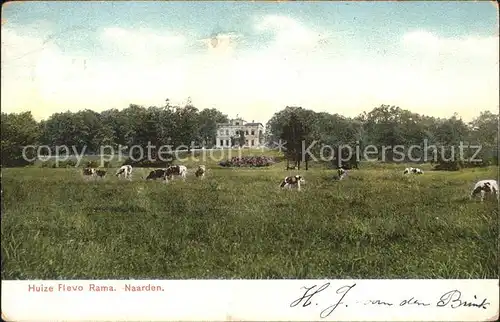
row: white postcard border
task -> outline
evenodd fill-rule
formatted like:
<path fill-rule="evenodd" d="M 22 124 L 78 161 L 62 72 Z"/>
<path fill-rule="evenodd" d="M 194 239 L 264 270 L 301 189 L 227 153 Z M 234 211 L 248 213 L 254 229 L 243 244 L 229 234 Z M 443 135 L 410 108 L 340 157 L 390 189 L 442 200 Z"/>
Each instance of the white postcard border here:
<path fill-rule="evenodd" d="M 2 281 L 2 317 L 7 321 L 80 321 L 84 320 L 101 321 L 201 321 L 363 321 L 492 321 L 499 318 L 499 281 L 494 279 L 472 280 L 326 280 L 78 280 Z M 133 287 L 146 287 L 150 288 L 139 291 Z M 95 287 L 91 290 L 91 286 L 105 286 L 108 290 Z M 159 287 L 155 292 L 150 286 Z M 307 293 L 305 288 L 311 288 Z"/>

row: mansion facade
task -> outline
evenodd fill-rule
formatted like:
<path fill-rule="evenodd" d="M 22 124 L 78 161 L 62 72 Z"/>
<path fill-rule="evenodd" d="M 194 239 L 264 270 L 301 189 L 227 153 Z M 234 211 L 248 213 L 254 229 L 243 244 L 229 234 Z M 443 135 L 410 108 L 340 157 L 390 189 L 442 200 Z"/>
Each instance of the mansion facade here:
<path fill-rule="evenodd" d="M 244 140 L 243 146 L 248 147 L 260 147 L 264 142 L 264 127 L 262 123 L 257 123 L 253 121 L 249 123 L 240 118 L 230 120 L 228 123 L 221 123 L 217 124 L 216 145 L 217 148 L 228 148 L 241 145 L 239 144 Z"/>

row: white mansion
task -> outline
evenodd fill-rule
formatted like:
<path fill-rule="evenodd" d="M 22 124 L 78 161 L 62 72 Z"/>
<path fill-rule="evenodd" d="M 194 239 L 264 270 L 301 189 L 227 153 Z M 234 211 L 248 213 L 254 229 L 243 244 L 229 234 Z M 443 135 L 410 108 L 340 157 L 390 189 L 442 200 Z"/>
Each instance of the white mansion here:
<path fill-rule="evenodd" d="M 242 137 L 244 137 L 245 142 L 244 146 L 249 147 L 260 147 L 264 142 L 264 127 L 262 123 L 257 123 L 253 121 L 249 123 L 240 118 L 230 120 L 228 123 L 221 123 L 217 124 L 216 147 L 218 148 L 238 146 Z"/>

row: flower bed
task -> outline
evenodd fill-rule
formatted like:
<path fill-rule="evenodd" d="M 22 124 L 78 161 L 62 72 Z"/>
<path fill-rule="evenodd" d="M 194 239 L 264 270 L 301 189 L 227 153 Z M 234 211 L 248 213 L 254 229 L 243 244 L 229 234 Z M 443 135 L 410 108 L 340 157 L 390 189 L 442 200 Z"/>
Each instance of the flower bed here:
<path fill-rule="evenodd" d="M 258 156 L 249 156 L 247 157 L 233 157 L 228 160 L 220 162 L 219 165 L 223 167 L 266 167 L 271 165 L 275 163 L 274 157 Z"/>

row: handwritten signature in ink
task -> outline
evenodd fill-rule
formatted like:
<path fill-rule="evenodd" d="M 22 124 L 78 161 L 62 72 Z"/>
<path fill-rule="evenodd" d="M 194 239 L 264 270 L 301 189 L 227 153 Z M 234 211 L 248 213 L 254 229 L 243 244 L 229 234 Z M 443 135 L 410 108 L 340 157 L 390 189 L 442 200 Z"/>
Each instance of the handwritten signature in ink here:
<path fill-rule="evenodd" d="M 329 282 L 318 287 L 314 285 L 310 287 L 301 287 L 306 290 L 301 297 L 293 301 L 290 305 L 290 307 L 294 307 L 302 303 L 302 307 L 306 307 L 312 304 L 311 300 L 314 296 L 319 293 L 331 286 Z M 349 291 L 356 286 L 356 282 L 352 285 L 346 285 L 341 287 L 336 290 L 336 294 L 342 295 L 338 301 L 321 311 L 320 316 L 321 318 L 325 318 L 329 316 L 339 305 L 344 304 L 342 301 Z M 317 306 L 318 304 L 316 301 L 315 303 Z M 345 306 L 348 307 L 347 303 Z"/>
<path fill-rule="evenodd" d="M 466 300 L 462 298 L 462 292 L 456 289 L 442 294 L 435 305 L 437 307 L 448 307 L 454 309 L 461 307 L 469 307 L 486 309 L 491 304 L 485 297 L 481 302 L 475 294 L 473 300 Z M 295 306 L 307 307 L 311 305 L 319 305 L 319 296 L 318 294 L 330 288 L 331 284 L 329 282 L 320 286 L 316 285 L 305 287 L 307 286 L 302 287 L 305 291 L 301 296 L 290 303 L 290 307 L 297 307 Z M 323 309 L 320 313 L 320 318 L 325 318 L 329 316 L 341 305 L 349 306 L 343 301 L 350 290 L 356 286 L 356 283 L 349 285 L 345 285 L 337 289 L 335 293 L 341 297 L 334 303 Z M 399 307 L 415 306 L 422 307 L 427 307 L 431 305 L 430 303 L 411 296 L 399 302 Z M 394 305 L 393 303 L 381 300 L 369 300 L 363 303 L 365 305 L 373 305 L 390 307 Z M 356 301 L 356 303 L 362 303 L 357 301 Z"/>
<path fill-rule="evenodd" d="M 481 302 L 477 303 L 473 303 L 472 301 L 468 301 L 462 300 L 462 293 L 458 290 L 452 290 L 442 295 L 436 305 L 438 307 L 444 307 L 448 306 L 454 309 L 460 307 L 473 307 L 487 309 L 487 306 L 491 304 L 490 302 L 487 302 L 487 298 L 484 298 Z M 474 300 L 478 301 L 477 297 L 478 296 L 474 295 Z"/>

